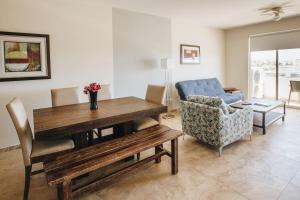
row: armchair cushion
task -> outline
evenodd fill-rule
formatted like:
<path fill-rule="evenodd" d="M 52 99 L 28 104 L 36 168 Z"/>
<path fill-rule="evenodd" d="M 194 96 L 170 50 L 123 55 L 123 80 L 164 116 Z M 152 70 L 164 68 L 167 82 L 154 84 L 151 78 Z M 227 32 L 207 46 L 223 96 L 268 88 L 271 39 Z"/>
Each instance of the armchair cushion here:
<path fill-rule="evenodd" d="M 192 96 L 188 96 L 187 100 L 191 102 L 198 103 L 214 107 L 218 108 L 222 108 L 221 109 L 225 115 L 231 114 L 230 113 L 234 111 L 232 110 L 229 111 L 230 107 L 229 109 L 230 106 L 225 103 L 221 98 L 217 97 L 202 96 L 198 95 L 194 95 Z"/>

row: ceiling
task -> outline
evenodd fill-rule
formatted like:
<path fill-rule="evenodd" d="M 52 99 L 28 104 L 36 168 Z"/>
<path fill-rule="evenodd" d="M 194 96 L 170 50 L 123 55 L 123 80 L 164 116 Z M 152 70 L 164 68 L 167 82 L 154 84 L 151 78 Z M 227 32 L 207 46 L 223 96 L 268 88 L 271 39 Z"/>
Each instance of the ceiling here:
<path fill-rule="evenodd" d="M 289 1 L 294 6 L 286 11 L 285 17 L 300 15 L 300 0 L 224 0 L 106 0 L 111 3 L 112 3 L 113 7 L 121 8 L 165 17 L 177 20 L 191 21 L 189 22 L 218 28 L 227 29 L 240 26 L 268 21 L 272 21 L 269 16 L 261 16 L 258 10 L 260 8 L 278 4 Z"/>

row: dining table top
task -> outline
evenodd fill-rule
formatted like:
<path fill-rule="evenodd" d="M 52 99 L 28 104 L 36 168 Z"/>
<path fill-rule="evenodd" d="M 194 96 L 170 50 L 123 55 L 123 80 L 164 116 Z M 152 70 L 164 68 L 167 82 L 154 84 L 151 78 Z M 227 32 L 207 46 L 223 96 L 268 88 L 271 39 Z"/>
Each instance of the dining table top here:
<path fill-rule="evenodd" d="M 98 110 L 90 110 L 90 106 L 89 102 L 55 107 L 36 109 L 33 110 L 34 128 L 35 138 L 38 139 L 49 138 L 64 135 L 70 135 L 87 131 L 97 128 L 104 128 L 109 126 L 139 119 L 145 117 L 157 116 L 162 113 L 167 112 L 167 106 L 151 102 L 135 97 L 125 97 L 98 101 Z"/>

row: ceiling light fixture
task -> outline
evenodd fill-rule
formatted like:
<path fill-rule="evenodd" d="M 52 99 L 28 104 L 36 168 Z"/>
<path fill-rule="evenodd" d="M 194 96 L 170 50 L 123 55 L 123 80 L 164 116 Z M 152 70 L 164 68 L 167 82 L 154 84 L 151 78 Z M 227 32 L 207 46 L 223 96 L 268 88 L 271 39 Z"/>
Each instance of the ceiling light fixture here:
<path fill-rule="evenodd" d="M 285 14 L 285 10 L 290 7 L 293 7 L 290 2 L 286 2 L 275 6 L 274 5 L 267 7 L 262 8 L 257 10 L 260 11 L 261 15 L 266 16 L 272 16 L 272 20 L 275 21 L 279 21 L 281 20 L 283 15 Z"/>

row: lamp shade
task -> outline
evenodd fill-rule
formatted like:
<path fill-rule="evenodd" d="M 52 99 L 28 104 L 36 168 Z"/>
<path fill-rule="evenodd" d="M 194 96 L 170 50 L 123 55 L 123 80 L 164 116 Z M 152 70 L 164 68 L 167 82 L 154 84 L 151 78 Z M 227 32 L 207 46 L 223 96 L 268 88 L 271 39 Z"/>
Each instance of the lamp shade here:
<path fill-rule="evenodd" d="M 168 69 L 172 67 L 172 60 L 169 58 L 162 58 L 161 61 L 161 69 Z"/>

